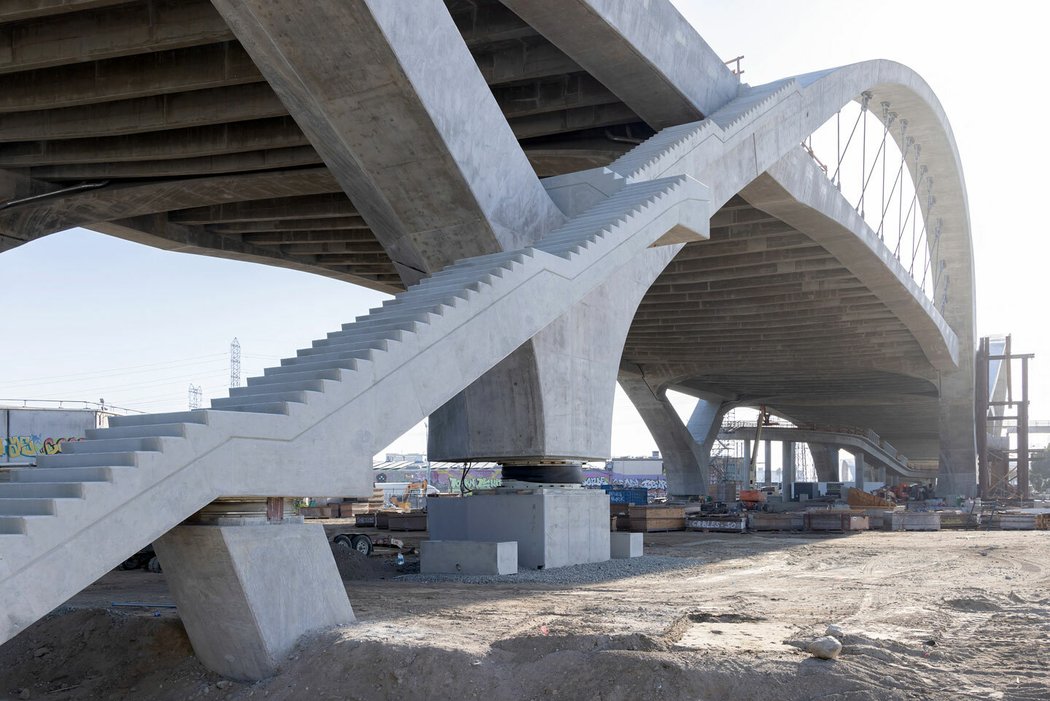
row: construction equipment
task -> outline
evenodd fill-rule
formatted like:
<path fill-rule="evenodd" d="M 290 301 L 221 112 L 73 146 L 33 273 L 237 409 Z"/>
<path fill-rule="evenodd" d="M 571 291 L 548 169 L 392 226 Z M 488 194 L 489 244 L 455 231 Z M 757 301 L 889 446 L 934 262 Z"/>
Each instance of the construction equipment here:
<path fill-rule="evenodd" d="M 403 511 L 411 511 L 414 509 L 421 509 L 425 508 L 425 502 L 428 491 L 428 483 L 426 479 L 421 481 L 408 483 L 401 497 L 391 496 L 389 500 L 393 508 Z"/>
<path fill-rule="evenodd" d="M 414 553 L 416 548 L 406 548 L 404 541 L 400 539 L 387 536 L 380 536 L 364 533 L 339 533 L 332 539 L 333 543 L 356 551 L 367 556 L 378 550 L 380 554 L 402 553 L 406 552 Z"/>
<path fill-rule="evenodd" d="M 745 509 L 752 510 L 764 510 L 764 506 L 767 500 L 765 491 L 754 489 L 740 490 L 739 499 Z"/>

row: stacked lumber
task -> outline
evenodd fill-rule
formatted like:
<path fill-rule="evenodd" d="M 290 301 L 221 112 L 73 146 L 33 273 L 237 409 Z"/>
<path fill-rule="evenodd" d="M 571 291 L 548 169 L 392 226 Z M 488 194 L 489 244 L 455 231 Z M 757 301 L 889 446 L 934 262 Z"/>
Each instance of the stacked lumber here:
<path fill-rule="evenodd" d="M 304 518 L 340 518 L 340 504 L 329 505 L 302 507 L 299 508 L 299 514 Z"/>
<path fill-rule="evenodd" d="M 896 505 L 892 502 L 856 488 L 849 488 L 847 495 L 847 503 L 852 508 L 860 508 L 864 509 L 877 508 L 884 508 L 893 509 Z"/>

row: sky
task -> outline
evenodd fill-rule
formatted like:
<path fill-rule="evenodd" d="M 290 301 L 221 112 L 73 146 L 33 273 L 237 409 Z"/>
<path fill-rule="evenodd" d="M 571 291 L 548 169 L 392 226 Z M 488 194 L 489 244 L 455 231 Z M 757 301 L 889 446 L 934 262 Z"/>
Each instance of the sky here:
<path fill-rule="evenodd" d="M 1032 417 L 1050 419 L 1050 324 L 1043 305 L 1050 250 L 1040 217 L 1048 150 L 1040 123 L 1046 98 L 1040 81 L 1047 68 L 1041 18 L 1034 14 L 1035 3 L 999 2 L 993 11 L 984 3 L 885 0 L 879 3 L 822 0 L 721 2 L 676 0 L 675 4 L 717 53 L 727 59 L 743 54 L 744 81 L 756 85 L 792 75 L 873 58 L 889 58 L 909 65 L 930 83 L 949 115 L 961 155 L 968 189 L 976 268 L 978 334 L 1013 333 L 1015 350 L 1037 354 L 1031 368 Z M 229 345 L 235 336 L 242 347 L 242 377 L 252 376 L 381 303 L 385 295 L 313 275 L 264 266 L 161 251 L 78 229 L 43 238 L 0 255 L 0 292 L 5 320 L 0 351 L 0 405 L 23 399 L 99 401 L 137 411 L 173 411 L 187 408 L 189 384 L 201 385 L 205 399 L 224 395 L 229 382 Z M 614 414 L 613 455 L 648 455 L 657 446 L 619 389 Z M 388 447 L 394 452 L 425 452 L 425 427 L 417 426 Z M 691 400 L 677 395 L 674 402 L 681 413 L 691 410 Z"/>

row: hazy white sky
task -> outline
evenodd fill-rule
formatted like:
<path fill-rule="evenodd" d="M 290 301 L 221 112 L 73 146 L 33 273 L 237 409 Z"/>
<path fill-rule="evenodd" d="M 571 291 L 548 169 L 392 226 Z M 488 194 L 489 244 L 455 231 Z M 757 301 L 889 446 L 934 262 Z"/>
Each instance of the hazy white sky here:
<path fill-rule="evenodd" d="M 1050 248 L 1041 225 L 1044 165 L 1050 158 L 1039 120 L 1044 116 L 1045 25 L 1035 3 L 999 2 L 991 10 L 986 3 L 884 0 L 881 4 L 825 0 L 723 2 L 675 0 L 678 7 L 711 46 L 726 59 L 744 54 L 745 81 L 755 85 L 795 74 L 877 57 L 904 62 L 925 77 L 943 102 L 959 144 L 968 187 L 976 263 L 979 334 L 1013 332 L 1015 349 L 1037 353 L 1032 375 L 1033 417 L 1050 418 L 1050 326 L 1043 306 Z M 235 335 L 242 344 L 243 377 L 252 375 L 382 302 L 383 295 L 311 275 L 216 259 L 167 253 L 78 229 L 45 238 L 0 255 L 0 292 L 6 324 L 0 349 L 0 399 L 98 400 L 147 412 L 185 409 L 189 383 L 202 385 L 206 398 L 224 395 L 229 375 L 227 349 Z M 646 454 L 656 446 L 626 398 L 618 396 L 615 418 L 613 454 Z M 426 449 L 422 427 L 398 439 L 391 449 L 416 452 Z"/>

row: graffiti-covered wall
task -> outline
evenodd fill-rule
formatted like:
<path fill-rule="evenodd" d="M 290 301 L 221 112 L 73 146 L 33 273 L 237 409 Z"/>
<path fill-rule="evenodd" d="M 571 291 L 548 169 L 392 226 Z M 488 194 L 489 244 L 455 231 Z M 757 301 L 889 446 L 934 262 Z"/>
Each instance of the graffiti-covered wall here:
<path fill-rule="evenodd" d="M 92 410 L 68 410 L 0 408 L 0 464 L 35 464 L 37 456 L 60 453 L 65 442 L 83 440 L 88 428 L 101 428 L 108 425 L 109 413 Z"/>

